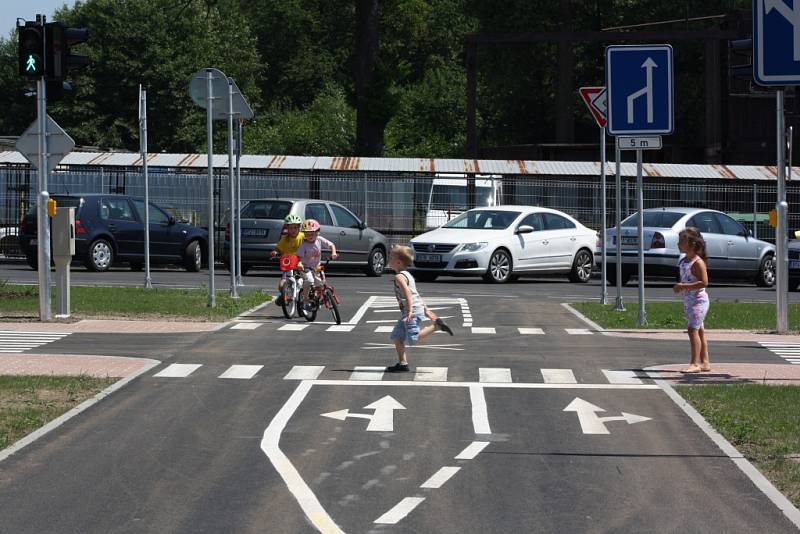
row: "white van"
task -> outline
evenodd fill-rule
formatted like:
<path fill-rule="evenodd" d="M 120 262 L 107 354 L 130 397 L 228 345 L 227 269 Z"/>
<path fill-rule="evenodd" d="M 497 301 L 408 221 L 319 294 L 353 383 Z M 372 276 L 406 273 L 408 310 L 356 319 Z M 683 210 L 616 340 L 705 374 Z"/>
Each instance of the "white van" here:
<path fill-rule="evenodd" d="M 437 228 L 467 210 L 467 179 L 465 174 L 437 174 L 432 183 L 427 206 L 425 224 L 425 231 Z M 476 207 L 488 207 L 500 204 L 501 194 L 501 182 L 498 175 L 476 175 L 475 183 L 476 187 Z"/>

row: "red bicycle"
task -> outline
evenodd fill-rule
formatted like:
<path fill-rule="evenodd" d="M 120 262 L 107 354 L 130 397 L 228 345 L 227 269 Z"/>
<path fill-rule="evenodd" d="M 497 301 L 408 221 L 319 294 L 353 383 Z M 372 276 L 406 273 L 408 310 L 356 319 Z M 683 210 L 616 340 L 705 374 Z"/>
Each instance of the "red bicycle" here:
<path fill-rule="evenodd" d="M 329 258 L 324 264 L 318 265 L 315 269 L 321 281 L 321 285 L 313 288 L 313 292 L 309 298 L 312 305 L 309 310 L 304 313 L 306 320 L 312 322 L 316 319 L 317 313 L 321 306 L 323 306 L 330 311 L 336 324 L 341 324 L 341 318 L 338 307 L 340 301 L 333 286 L 327 284 L 325 269 L 330 260 Z"/>

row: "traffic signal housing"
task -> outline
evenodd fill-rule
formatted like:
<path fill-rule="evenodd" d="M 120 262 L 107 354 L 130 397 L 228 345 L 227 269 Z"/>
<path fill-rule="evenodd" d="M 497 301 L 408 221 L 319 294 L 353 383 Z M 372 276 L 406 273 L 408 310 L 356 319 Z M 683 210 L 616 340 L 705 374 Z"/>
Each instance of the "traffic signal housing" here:
<path fill-rule="evenodd" d="M 60 22 L 46 23 L 47 63 L 47 80 L 64 80 L 67 76 L 70 69 L 84 67 L 90 63 L 89 56 L 73 54 L 71 48 L 87 41 L 89 36 L 88 29 L 70 27 Z"/>
<path fill-rule="evenodd" d="M 739 79 L 753 80 L 753 61 L 752 57 L 753 51 L 753 42 L 752 38 L 735 40 L 729 42 L 729 47 L 730 54 L 729 57 L 729 73 L 732 78 Z M 739 57 L 743 59 L 733 65 L 733 57 Z"/>
<path fill-rule="evenodd" d="M 18 26 L 18 42 L 19 74 L 24 77 L 31 78 L 39 78 L 43 76 L 45 72 L 44 35 L 44 27 L 37 23 L 32 21 L 27 21 L 25 26 Z"/>

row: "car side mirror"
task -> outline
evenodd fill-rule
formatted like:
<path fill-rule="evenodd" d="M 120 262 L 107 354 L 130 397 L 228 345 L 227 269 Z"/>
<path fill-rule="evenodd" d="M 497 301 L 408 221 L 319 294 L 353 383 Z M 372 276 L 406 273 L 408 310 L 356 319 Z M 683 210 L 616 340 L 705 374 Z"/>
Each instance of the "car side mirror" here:
<path fill-rule="evenodd" d="M 174 225 L 176 224 L 176 220 L 173 216 L 169 216 L 168 219 L 168 224 L 169 226 Z"/>
<path fill-rule="evenodd" d="M 367 229 L 367 225 L 366 222 L 362 221 L 361 221 L 358 226 L 359 231 L 360 230 L 363 230 Z"/>
<path fill-rule="evenodd" d="M 534 232 L 534 228 L 532 226 L 526 225 L 522 225 L 517 228 L 516 233 L 519 234 L 525 234 Z"/>
<path fill-rule="evenodd" d="M 747 229 L 746 237 L 753 237 L 753 233 L 752 229 Z"/>

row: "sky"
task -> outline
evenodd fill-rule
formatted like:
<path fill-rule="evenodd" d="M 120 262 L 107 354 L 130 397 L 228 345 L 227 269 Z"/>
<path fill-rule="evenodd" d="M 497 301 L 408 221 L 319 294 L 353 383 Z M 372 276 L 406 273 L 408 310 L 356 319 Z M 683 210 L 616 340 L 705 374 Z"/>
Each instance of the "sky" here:
<path fill-rule="evenodd" d="M 66 5 L 71 6 L 75 4 L 75 0 L 0 0 L 0 36 L 8 38 L 16 24 L 16 18 L 21 17 L 27 20 L 35 20 L 37 13 L 45 14 L 48 21 L 53 21 L 53 14 L 56 9 Z"/>

